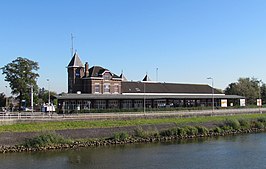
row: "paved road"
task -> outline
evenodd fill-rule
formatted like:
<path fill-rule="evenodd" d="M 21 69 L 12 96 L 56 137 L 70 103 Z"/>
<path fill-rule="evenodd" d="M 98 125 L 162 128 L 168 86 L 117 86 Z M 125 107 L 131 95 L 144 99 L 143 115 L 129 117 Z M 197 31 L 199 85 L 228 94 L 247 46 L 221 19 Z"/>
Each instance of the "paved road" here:
<path fill-rule="evenodd" d="M 224 109 L 216 110 L 213 112 L 210 110 L 178 111 L 151 112 L 145 112 L 147 113 L 142 112 L 122 113 L 97 113 L 77 114 L 65 115 L 51 114 L 39 112 L 34 112 L 33 114 L 30 112 L 24 112 L 20 114 L 16 113 L 11 113 L 3 114 L 5 113 L 0 114 L 0 121 L 3 122 L 29 121 L 42 121 L 75 120 L 86 120 L 109 119 L 122 119 L 143 118 L 174 117 L 178 117 L 183 118 L 181 117 L 203 116 L 217 116 L 224 115 L 245 114 L 266 113 L 266 108 L 248 108 L 244 109 L 240 108 L 242 109 Z"/>

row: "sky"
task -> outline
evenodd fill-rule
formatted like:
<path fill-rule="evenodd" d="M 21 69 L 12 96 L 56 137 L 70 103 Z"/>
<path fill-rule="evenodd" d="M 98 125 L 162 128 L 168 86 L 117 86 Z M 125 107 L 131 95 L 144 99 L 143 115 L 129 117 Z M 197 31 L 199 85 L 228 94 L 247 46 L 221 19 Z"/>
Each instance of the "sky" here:
<path fill-rule="evenodd" d="M 29 0 L 1 0 L 0 7 L 0 68 L 19 57 L 27 58 L 37 62 L 40 66 L 38 82 L 39 87 L 49 88 L 58 93 L 67 92 L 67 66 L 71 59 L 71 33 L 74 37 L 74 48 L 78 53 L 83 63 L 88 62 L 90 67 L 98 65 L 106 68 L 118 75 L 123 71 L 127 79 L 137 81 L 142 80 L 146 73 L 152 80 L 156 80 L 156 71 L 158 67 L 158 81 L 165 82 L 202 84 L 211 85 L 211 81 L 206 78 L 210 77 L 214 78 L 214 88 L 224 89 L 231 83 L 236 81 L 241 77 L 254 77 L 266 82 L 265 66 L 266 60 L 266 0 L 260 0 L 92 0 L 47 0 L 43 1 Z M 2 92 L 10 94 L 9 84 L 4 80 L 4 75 L 0 74 L 0 93 Z"/>

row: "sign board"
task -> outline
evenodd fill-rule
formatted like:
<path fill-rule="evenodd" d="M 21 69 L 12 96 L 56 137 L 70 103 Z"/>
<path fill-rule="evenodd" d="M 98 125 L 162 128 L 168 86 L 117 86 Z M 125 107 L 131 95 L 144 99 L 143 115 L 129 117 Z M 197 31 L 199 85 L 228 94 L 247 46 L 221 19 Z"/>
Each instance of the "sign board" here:
<path fill-rule="evenodd" d="M 262 106 L 262 99 L 257 99 L 257 106 Z"/>
<path fill-rule="evenodd" d="M 221 107 L 227 107 L 227 99 L 221 99 Z"/>
<path fill-rule="evenodd" d="M 242 107 L 246 106 L 245 103 L 245 99 L 240 99 L 240 106 Z"/>

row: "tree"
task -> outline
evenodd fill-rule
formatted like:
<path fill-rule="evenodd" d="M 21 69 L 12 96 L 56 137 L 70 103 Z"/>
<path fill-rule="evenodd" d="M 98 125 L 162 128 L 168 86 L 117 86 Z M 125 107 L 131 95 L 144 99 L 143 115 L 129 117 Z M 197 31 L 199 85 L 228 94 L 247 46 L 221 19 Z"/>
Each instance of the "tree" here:
<path fill-rule="evenodd" d="M 39 69 L 38 63 L 33 61 L 26 58 L 18 57 L 17 59 L 8 64 L 1 68 L 2 70 L 2 74 L 5 75 L 5 81 L 9 82 L 10 87 L 12 91 L 11 93 L 15 95 L 16 95 L 19 100 L 19 107 L 21 108 L 22 104 L 22 100 L 26 100 L 29 106 L 30 100 L 30 89 L 32 85 L 35 92 L 38 89 L 36 81 L 39 76 L 39 74 L 35 72 Z"/>
<path fill-rule="evenodd" d="M 266 103 L 266 84 L 264 83 L 263 83 L 260 89 L 262 101 L 262 103 Z"/>
<path fill-rule="evenodd" d="M 48 103 L 49 101 L 49 91 L 43 88 L 42 88 L 40 89 L 39 90 L 38 96 L 39 100 L 39 104 Z M 50 91 L 50 102 L 53 103 L 56 98 L 57 93 L 52 91 Z"/>
<path fill-rule="evenodd" d="M 0 93 L 0 107 L 5 107 L 6 105 L 6 101 L 5 94 L 4 93 Z"/>
<path fill-rule="evenodd" d="M 248 104 L 254 104 L 256 103 L 256 99 L 259 98 L 259 85 L 260 81 L 258 79 L 254 78 L 239 78 L 237 82 L 229 84 L 227 88 L 225 90 L 225 94 L 234 95 L 236 95 L 245 96 Z"/>

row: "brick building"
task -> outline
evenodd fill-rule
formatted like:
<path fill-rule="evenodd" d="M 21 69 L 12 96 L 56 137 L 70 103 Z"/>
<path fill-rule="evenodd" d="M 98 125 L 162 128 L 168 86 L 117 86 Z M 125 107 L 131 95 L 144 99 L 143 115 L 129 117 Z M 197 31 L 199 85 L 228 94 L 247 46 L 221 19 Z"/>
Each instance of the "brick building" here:
<path fill-rule="evenodd" d="M 84 66 L 77 53 L 76 52 L 67 67 L 68 75 L 68 94 L 58 96 L 60 110 L 69 112 L 74 110 L 93 109 L 110 109 L 114 108 L 119 109 L 129 109 L 133 108 L 135 109 L 142 108 L 146 108 L 179 107 L 208 106 L 212 106 L 212 99 L 214 99 L 215 106 L 222 106 L 222 102 L 226 102 L 226 106 L 230 104 L 239 105 L 241 100 L 243 104 L 244 97 L 233 95 L 226 95 L 206 84 L 185 84 L 173 83 L 151 82 L 147 74 L 142 81 L 127 81 L 123 73 L 119 76 L 105 68 L 98 66 L 89 67 L 88 61 Z"/>

